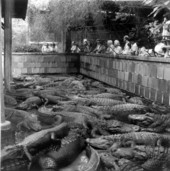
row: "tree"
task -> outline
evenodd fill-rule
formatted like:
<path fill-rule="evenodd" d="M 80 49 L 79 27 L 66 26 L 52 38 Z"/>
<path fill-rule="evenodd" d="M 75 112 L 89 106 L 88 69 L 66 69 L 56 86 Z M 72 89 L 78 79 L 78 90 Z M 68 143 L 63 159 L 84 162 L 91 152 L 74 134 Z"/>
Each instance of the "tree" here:
<path fill-rule="evenodd" d="M 155 17 L 158 13 L 164 9 L 167 9 L 165 10 L 170 11 L 170 1 L 168 0 L 144 0 L 144 4 L 154 6 L 154 8 L 151 14 L 155 15 L 153 16 Z"/>
<path fill-rule="evenodd" d="M 34 39 L 36 36 L 39 41 L 40 37 L 44 37 L 43 33 L 54 33 L 59 36 L 60 35 L 62 35 L 64 44 L 65 44 L 64 40 L 66 35 L 66 32 L 70 29 L 78 28 L 79 27 L 83 28 L 84 26 L 88 25 L 89 22 L 93 23 L 93 19 L 98 13 L 102 0 L 51 0 L 48 5 L 47 11 L 43 11 L 39 9 L 37 9 L 37 6 L 31 5 L 29 6 L 28 13 L 28 20 L 31 27 L 33 31 L 32 33 L 34 34 Z"/>

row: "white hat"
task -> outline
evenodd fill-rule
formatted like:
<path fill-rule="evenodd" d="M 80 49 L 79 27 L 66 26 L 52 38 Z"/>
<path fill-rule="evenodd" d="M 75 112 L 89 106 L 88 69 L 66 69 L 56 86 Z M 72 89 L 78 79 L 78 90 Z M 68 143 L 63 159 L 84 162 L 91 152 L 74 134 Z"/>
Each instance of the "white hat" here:
<path fill-rule="evenodd" d="M 120 45 L 120 44 L 119 40 L 115 40 L 114 43 L 114 45 Z"/>

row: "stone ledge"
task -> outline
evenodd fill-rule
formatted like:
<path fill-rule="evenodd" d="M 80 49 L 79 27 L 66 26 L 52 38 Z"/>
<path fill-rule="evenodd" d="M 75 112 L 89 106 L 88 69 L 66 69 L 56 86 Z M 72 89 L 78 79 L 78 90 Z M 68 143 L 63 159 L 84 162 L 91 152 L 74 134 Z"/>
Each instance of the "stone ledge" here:
<path fill-rule="evenodd" d="M 156 57 L 146 57 L 132 56 L 128 56 L 122 55 L 114 57 L 113 55 L 103 54 L 85 54 L 80 57 L 86 56 L 93 57 L 101 57 L 105 58 L 118 59 L 118 60 L 121 59 L 127 60 L 140 61 L 151 62 L 162 63 L 166 63 L 170 64 L 170 58 Z"/>

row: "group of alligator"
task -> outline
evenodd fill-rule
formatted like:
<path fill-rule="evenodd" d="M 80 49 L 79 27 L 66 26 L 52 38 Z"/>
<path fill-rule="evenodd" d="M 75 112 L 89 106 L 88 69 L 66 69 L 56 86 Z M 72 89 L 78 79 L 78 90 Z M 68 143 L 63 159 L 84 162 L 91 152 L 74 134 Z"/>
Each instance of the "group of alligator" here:
<path fill-rule="evenodd" d="M 12 127 L 16 132 L 24 131 L 30 133 L 24 139 L 14 145 L 8 146 L 1 150 L 1 171 L 17 171 L 24 168 L 31 171 L 41 170 L 44 171 L 57 171 L 71 164 L 85 150 L 87 155 L 86 161 L 78 166 L 71 169 L 69 171 L 170 171 L 170 110 L 166 107 L 157 105 L 147 101 L 143 98 L 128 94 L 118 89 L 92 79 L 79 75 L 48 75 L 44 76 L 34 75 L 31 76 L 25 75 L 13 77 L 13 82 L 11 85 L 11 91 L 5 91 L 5 119 L 11 121 Z"/>

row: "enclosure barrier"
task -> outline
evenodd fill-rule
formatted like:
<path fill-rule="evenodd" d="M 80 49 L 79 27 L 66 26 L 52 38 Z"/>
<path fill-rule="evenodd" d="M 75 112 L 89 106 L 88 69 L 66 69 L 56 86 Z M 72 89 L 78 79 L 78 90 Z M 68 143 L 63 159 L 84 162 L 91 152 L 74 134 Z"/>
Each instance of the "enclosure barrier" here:
<path fill-rule="evenodd" d="M 146 98 L 156 102 L 170 106 L 170 58 L 165 59 L 165 58 L 148 57 L 120 56 L 115 58 L 111 56 L 105 55 L 101 55 L 92 54 L 88 55 L 80 55 L 80 73 L 96 79 L 98 80 L 127 91 Z"/>
<path fill-rule="evenodd" d="M 79 65 L 79 55 L 75 54 L 62 54 L 52 53 L 48 54 L 36 53 L 13 53 L 12 58 L 12 62 L 13 74 L 56 74 L 66 73 L 70 74 L 71 73 L 76 73 L 80 71 L 78 71 Z"/>
<path fill-rule="evenodd" d="M 84 55 L 72 54 L 53 54 L 31 53 L 13 53 L 13 74 L 59 74 L 72 73 L 76 74 L 80 73 L 108 84 L 119 88 L 154 101 L 170 106 L 170 58 L 143 57 L 127 56 L 122 56 L 116 57 L 110 56 L 103 54 L 99 55 L 93 54 Z"/>

